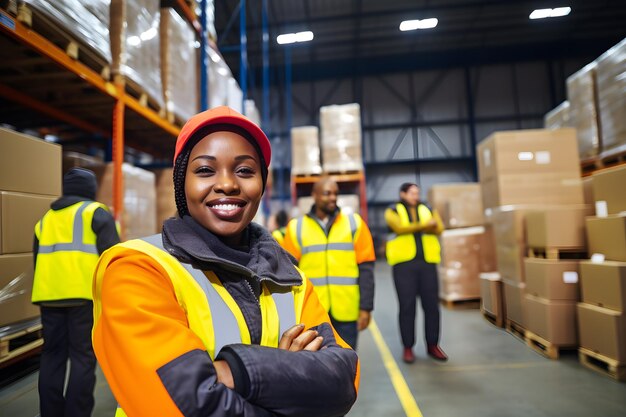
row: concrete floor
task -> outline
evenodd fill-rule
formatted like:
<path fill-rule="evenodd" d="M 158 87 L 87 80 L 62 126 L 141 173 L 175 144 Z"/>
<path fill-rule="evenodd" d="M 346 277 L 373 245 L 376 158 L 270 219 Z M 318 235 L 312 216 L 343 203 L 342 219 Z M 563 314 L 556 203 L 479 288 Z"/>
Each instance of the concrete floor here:
<path fill-rule="evenodd" d="M 474 417 L 544 417 L 586 417 L 591 416 L 614 417 L 626 417 L 626 385 L 582 367 L 575 353 L 567 354 L 557 361 L 546 359 L 530 349 L 522 342 L 510 334 L 489 324 L 477 310 L 450 310 L 442 307 L 442 346 L 451 358 L 447 363 L 436 363 L 427 358 L 421 339 L 415 350 L 418 358 L 415 364 L 407 365 L 399 360 L 401 349 L 396 319 L 397 304 L 389 267 L 379 261 L 376 272 L 377 287 L 374 320 L 384 340 L 382 348 L 376 341 L 374 329 L 369 329 L 362 333 L 359 341 L 362 375 L 359 398 L 347 417 L 419 417 L 420 413 L 427 417 L 453 416 Z M 35 371 L 0 390 L 0 417 L 34 417 L 38 415 L 37 376 Z M 98 371 L 94 417 L 114 417 L 115 404 L 102 373 Z M 408 390 L 397 395 L 396 387 L 408 386 Z M 385 348 L 392 353 L 393 359 L 384 357 Z M 417 407 L 409 407 L 414 400 Z M 393 369 L 399 369 L 400 373 L 394 374 Z M 421 324 L 417 332 L 422 335 Z"/>

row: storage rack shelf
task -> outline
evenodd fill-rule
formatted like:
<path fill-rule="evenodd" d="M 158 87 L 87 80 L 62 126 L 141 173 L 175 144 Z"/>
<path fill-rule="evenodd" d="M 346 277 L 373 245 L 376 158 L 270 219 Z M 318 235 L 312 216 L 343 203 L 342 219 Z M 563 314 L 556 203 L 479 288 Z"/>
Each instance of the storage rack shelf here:
<path fill-rule="evenodd" d="M 140 97 L 130 95 L 122 83 L 115 83 L 108 80 L 104 71 L 72 57 L 58 44 L 30 29 L 5 10 L 0 9 L 0 121 L 11 125 L 18 129 L 39 128 L 41 132 L 59 137 L 59 144 L 80 142 L 84 144 L 95 142 L 101 146 L 103 141 L 109 145 L 114 166 L 113 204 L 116 218 L 121 221 L 123 190 L 121 167 L 124 157 L 124 146 L 129 146 L 158 158 L 170 158 L 173 153 L 175 139 L 181 127 L 169 122 L 157 109 L 142 101 Z M 178 0 L 183 10 L 189 18 L 190 12 L 182 0 Z M 197 29 L 199 24 L 194 19 L 191 24 Z"/>

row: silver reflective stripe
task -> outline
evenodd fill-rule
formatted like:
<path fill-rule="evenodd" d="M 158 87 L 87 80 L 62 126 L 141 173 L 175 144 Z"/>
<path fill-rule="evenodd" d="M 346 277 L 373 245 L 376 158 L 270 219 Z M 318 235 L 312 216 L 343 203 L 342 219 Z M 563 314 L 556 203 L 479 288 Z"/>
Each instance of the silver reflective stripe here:
<path fill-rule="evenodd" d="M 300 217 L 297 221 L 296 228 L 297 229 L 296 234 L 299 246 L 300 246 L 302 252 L 303 248 L 302 238 L 303 218 L 304 217 Z"/>
<path fill-rule="evenodd" d="M 215 342 L 215 356 L 226 345 L 236 343 L 241 343 L 241 338 L 238 323 L 233 313 L 202 271 L 194 268 L 189 264 L 181 263 L 181 264 L 201 287 L 207 298 L 213 320 L 213 331 Z M 161 235 L 157 234 L 143 239 L 143 240 L 164 251 Z"/>
<path fill-rule="evenodd" d="M 288 292 L 280 293 L 276 292 L 272 293 L 272 297 L 276 306 L 279 318 L 280 327 L 279 340 L 283 333 L 295 324 L 295 303 L 293 295 L 291 291 L 286 291 Z"/>
<path fill-rule="evenodd" d="M 90 202 L 84 202 L 78 209 L 74 217 L 73 230 L 73 241 L 70 243 L 62 243 L 50 245 L 43 245 L 39 246 L 38 253 L 43 254 L 49 254 L 54 252 L 67 251 L 78 251 L 91 254 L 98 254 L 96 245 L 88 244 L 83 244 L 83 223 L 82 214 L 85 209 L 89 206 Z M 40 224 L 40 232 L 41 234 L 43 221 Z"/>
<path fill-rule="evenodd" d="M 352 243 L 329 243 L 325 245 L 324 244 L 305 246 L 307 247 L 302 248 L 302 254 L 312 253 L 319 252 L 324 252 L 328 250 L 349 251 L 353 251 L 354 247 Z"/>
<path fill-rule="evenodd" d="M 313 278 L 309 277 L 310 281 L 312 282 L 314 286 L 327 285 L 357 285 L 358 278 L 354 277 L 346 277 L 333 276 L 329 277 L 321 277 Z"/>
<path fill-rule="evenodd" d="M 354 242 L 354 239 L 357 228 L 356 220 L 353 214 L 349 214 L 348 216 L 350 227 L 352 239 Z"/>

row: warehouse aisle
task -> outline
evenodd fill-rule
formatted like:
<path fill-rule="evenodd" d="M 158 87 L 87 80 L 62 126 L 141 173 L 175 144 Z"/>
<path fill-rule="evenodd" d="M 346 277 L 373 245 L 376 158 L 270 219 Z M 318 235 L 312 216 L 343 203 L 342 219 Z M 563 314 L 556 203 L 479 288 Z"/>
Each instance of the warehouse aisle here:
<path fill-rule="evenodd" d="M 399 360 L 401 348 L 396 323 L 396 301 L 389 267 L 382 262 L 377 262 L 375 326 L 361 334 L 359 352 L 362 363 L 361 396 L 347 417 L 417 417 L 421 414 L 426 417 L 456 416 L 462 413 L 463 417 L 514 416 L 586 417 L 590 415 L 606 417 L 623 417 L 626 409 L 626 383 L 620 383 L 581 367 L 574 352 L 557 361 L 543 358 L 510 334 L 491 325 L 482 318 L 478 310 L 456 310 L 442 309 L 443 331 L 442 346 L 452 359 L 446 363 L 436 363 L 427 358 L 421 343 L 416 348 L 417 362 L 409 366 Z M 33 417 L 38 416 L 37 373 L 33 373 L 0 390 L 0 417 Z M 101 373 L 98 371 L 94 417 L 113 417 L 116 404 Z M 392 354 L 383 361 L 385 349 Z M 376 340 L 377 328 L 383 339 Z"/>
<path fill-rule="evenodd" d="M 421 414 L 426 417 L 443 417 L 460 415 L 464 417 L 509 416 L 586 417 L 590 415 L 609 417 L 623 417 L 626 413 L 626 384 L 595 373 L 581 366 L 575 353 L 567 353 L 560 361 L 553 361 L 540 356 L 511 334 L 488 323 L 477 310 L 453 310 L 442 308 L 442 346 L 451 359 L 446 363 L 436 363 L 426 356 L 422 340 L 418 339 L 416 350 L 417 362 L 409 366 L 400 360 L 401 346 L 396 320 L 397 306 L 390 268 L 383 262 L 378 262 L 376 270 L 376 299 L 374 319 L 419 409 L 412 414 L 405 412 L 384 365 L 370 329 L 361 334 L 359 352 L 362 364 L 360 396 L 348 417 L 417 417 Z M 423 335 L 420 322 L 417 335 Z"/>

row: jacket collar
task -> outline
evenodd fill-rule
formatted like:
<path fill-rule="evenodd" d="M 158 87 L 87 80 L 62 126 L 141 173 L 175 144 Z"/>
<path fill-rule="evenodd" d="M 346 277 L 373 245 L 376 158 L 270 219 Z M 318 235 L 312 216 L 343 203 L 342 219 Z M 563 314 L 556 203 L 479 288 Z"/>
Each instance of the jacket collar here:
<path fill-rule="evenodd" d="M 163 229 L 163 241 L 166 249 L 182 262 L 195 264 L 202 269 L 220 269 L 224 270 L 262 281 L 269 281 L 277 285 L 283 286 L 302 285 L 302 280 L 301 276 L 294 266 L 293 260 L 278 244 L 268 231 L 253 222 L 247 228 L 249 248 L 232 248 L 225 244 L 216 236 L 197 223 L 189 215 L 183 218 L 174 218 L 166 220 Z"/>

